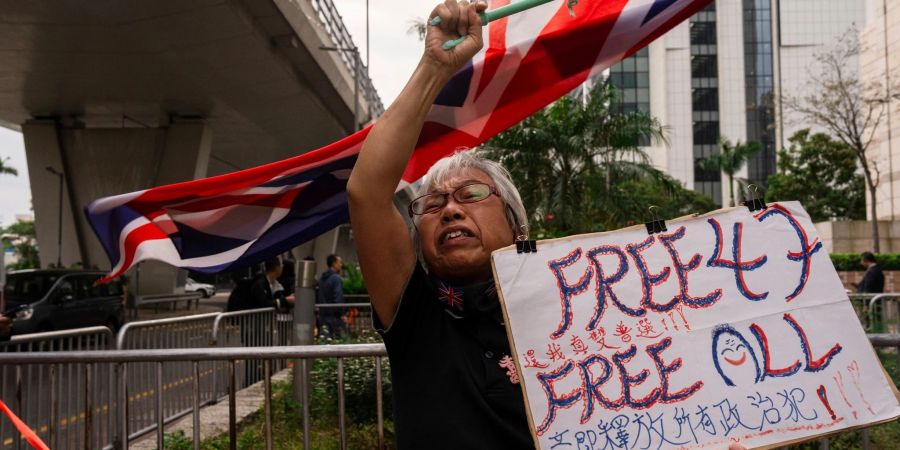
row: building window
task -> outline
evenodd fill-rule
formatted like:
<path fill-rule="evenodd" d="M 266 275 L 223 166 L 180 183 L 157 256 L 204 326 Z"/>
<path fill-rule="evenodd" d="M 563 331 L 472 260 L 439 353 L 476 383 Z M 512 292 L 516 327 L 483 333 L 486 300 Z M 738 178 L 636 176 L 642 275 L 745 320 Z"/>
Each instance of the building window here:
<path fill-rule="evenodd" d="M 649 61 L 649 53 L 646 47 L 610 68 L 609 75 L 609 81 L 617 89 L 620 99 L 618 107 L 620 111 L 637 111 L 650 112 Z"/>
<path fill-rule="evenodd" d="M 618 89 L 619 99 L 617 107 L 618 112 L 627 113 L 638 111 L 650 114 L 649 54 L 648 47 L 643 48 L 609 69 L 609 82 Z M 640 145 L 646 147 L 652 143 L 646 137 L 641 139 Z"/>
<path fill-rule="evenodd" d="M 747 141 L 759 141 L 762 150 L 752 157 L 748 163 L 748 179 L 763 185 L 769 176 L 776 172 L 776 152 L 774 124 L 774 112 L 772 99 L 774 87 L 771 24 L 771 5 L 769 0 L 743 0 L 744 57 L 745 67 Z"/>
<path fill-rule="evenodd" d="M 702 160 L 718 152 L 717 142 L 719 135 L 718 67 L 716 27 L 715 4 L 712 3 L 696 14 L 690 20 L 691 77 L 692 95 L 694 189 L 709 196 L 718 204 L 722 205 L 721 186 L 721 175 L 719 171 L 706 170 L 700 166 Z"/>

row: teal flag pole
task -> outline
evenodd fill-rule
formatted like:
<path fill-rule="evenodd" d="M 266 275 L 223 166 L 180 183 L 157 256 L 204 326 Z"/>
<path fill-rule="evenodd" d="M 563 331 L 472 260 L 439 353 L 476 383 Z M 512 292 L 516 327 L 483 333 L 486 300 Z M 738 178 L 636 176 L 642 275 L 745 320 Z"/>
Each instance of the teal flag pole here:
<path fill-rule="evenodd" d="M 491 22 L 550 2 L 555 0 L 522 0 L 496 9 L 479 13 L 482 24 L 486 25 Z M 449 50 L 460 44 L 465 40 L 465 35 L 459 38 L 445 42 L 442 47 L 445 50 Z M 577 4 L 577 0 L 567 0 L 567 4 L 570 14 L 574 16 L 573 6 Z M 439 16 L 435 16 L 428 24 L 434 27 L 442 22 Z"/>

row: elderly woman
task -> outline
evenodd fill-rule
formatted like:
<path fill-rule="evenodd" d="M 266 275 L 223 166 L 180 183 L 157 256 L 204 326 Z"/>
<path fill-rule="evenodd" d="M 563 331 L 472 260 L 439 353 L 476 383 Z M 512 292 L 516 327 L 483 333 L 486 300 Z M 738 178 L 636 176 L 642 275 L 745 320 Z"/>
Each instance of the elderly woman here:
<path fill-rule="evenodd" d="M 425 53 L 405 88 L 371 130 L 348 184 L 351 220 L 361 266 L 375 313 L 375 322 L 383 336 L 391 362 L 394 398 L 396 436 L 399 448 L 498 449 L 535 448 L 528 426 L 521 389 L 509 363 L 510 349 L 492 275 L 490 252 L 512 244 L 528 221 L 519 195 L 502 166 L 465 151 L 439 161 L 429 170 L 419 196 L 407 208 L 415 225 L 412 238 L 393 202 L 394 191 L 414 149 L 426 115 L 445 82 L 482 48 L 482 27 L 477 15 L 486 5 L 447 0 L 435 8 L 429 18 L 440 16 L 440 25 L 427 28 Z M 448 52 L 440 48 L 444 41 L 466 35 L 464 42 Z"/>
<path fill-rule="evenodd" d="M 378 326 L 381 330 L 391 359 L 395 414 L 395 430 L 399 448 L 535 448 L 527 423 L 521 387 L 511 381 L 500 361 L 511 353 L 493 283 L 490 252 L 513 243 L 516 230 L 527 222 L 519 194 L 500 165 L 465 152 L 437 162 L 428 173 L 420 195 L 407 209 L 415 224 L 415 239 L 410 238 L 405 222 L 393 204 L 394 191 L 412 153 L 428 110 L 446 81 L 482 48 L 482 26 L 476 13 L 486 5 L 447 1 L 435 8 L 430 17 L 441 16 L 441 25 L 428 28 L 425 53 L 405 88 L 371 130 L 348 184 L 351 219 L 361 268 L 367 283 Z M 468 39 L 451 51 L 441 49 L 442 42 L 465 35 Z"/>

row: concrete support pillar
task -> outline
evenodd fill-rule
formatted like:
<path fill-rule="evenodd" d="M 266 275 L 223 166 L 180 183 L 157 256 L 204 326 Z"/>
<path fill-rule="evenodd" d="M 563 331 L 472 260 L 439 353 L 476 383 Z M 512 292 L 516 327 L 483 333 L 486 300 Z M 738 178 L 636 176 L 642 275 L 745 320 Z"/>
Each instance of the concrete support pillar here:
<path fill-rule="evenodd" d="M 57 227 L 59 223 L 57 177 L 44 168 L 52 167 L 65 173 L 62 219 L 62 265 L 69 267 L 80 263 L 87 267 L 110 268 L 109 262 L 83 214 L 83 206 L 93 199 L 206 176 L 212 141 L 211 129 L 201 120 L 179 121 L 161 128 L 86 128 L 77 126 L 65 126 L 54 120 L 32 120 L 22 125 L 32 190 L 36 229 L 42 268 L 56 262 L 57 251 Z M 156 263 L 148 263 L 141 276 L 142 294 L 174 292 L 178 272 L 174 268 L 153 267 Z"/>
<path fill-rule="evenodd" d="M 63 186 L 62 208 L 59 207 L 58 177 L 49 171 L 48 168 L 64 172 L 68 182 L 69 174 L 66 167 L 55 121 L 29 121 L 22 126 L 23 135 L 26 148 L 26 157 L 31 187 L 36 231 L 41 267 L 48 267 L 60 259 L 63 266 L 70 266 L 82 260 L 82 252 L 78 244 L 79 240 L 75 225 L 75 215 L 72 210 L 72 200 L 67 182 Z M 62 249 L 58 244 L 57 233 L 61 221 L 62 231 Z M 61 218 L 59 213 L 60 208 L 62 212 Z"/>

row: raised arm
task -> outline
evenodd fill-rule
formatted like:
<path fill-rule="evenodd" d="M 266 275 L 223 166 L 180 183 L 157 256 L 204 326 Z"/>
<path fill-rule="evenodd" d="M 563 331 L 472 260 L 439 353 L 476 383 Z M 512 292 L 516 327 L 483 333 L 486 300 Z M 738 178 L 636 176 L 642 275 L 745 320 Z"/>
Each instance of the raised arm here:
<path fill-rule="evenodd" d="M 482 26 L 476 13 L 485 9 L 485 3 L 470 4 L 466 1 L 447 0 L 434 8 L 428 20 L 439 15 L 442 22 L 437 26 L 428 26 L 425 42 L 425 52 L 405 88 L 372 128 L 364 144 L 347 186 L 352 229 L 354 234 L 360 265 L 375 312 L 386 328 L 392 323 L 403 289 L 413 270 L 416 258 L 414 247 L 402 217 L 393 204 L 394 193 L 414 149 L 426 116 L 435 98 L 451 76 L 482 48 Z M 449 51 L 442 50 L 441 45 L 446 41 L 461 36 L 468 36 L 464 42 Z"/>

